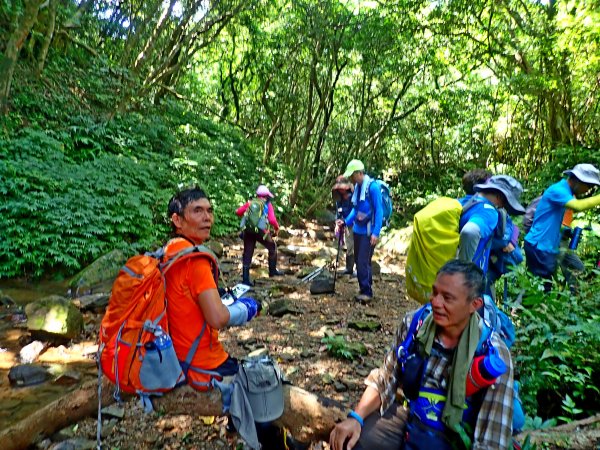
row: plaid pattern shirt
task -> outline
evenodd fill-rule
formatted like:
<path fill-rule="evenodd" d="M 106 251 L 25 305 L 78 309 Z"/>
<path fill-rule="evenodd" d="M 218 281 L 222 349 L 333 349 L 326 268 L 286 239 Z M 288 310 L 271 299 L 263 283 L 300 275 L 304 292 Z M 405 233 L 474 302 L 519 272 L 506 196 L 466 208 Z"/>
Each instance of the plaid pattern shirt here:
<path fill-rule="evenodd" d="M 513 386 L 513 365 L 509 350 L 498 335 L 496 332 L 492 336 L 492 342 L 502 360 L 508 365 L 508 371 L 496 379 L 496 383 L 488 388 L 478 414 L 474 432 L 473 449 L 478 450 L 507 449 L 512 448 L 512 424 L 514 391 Z M 416 310 L 405 315 L 397 330 L 393 345 L 386 354 L 382 367 L 372 370 L 364 383 L 379 391 L 381 402 L 380 414 L 383 414 L 396 398 L 396 392 L 402 383 L 402 371 L 396 353 L 397 348 L 404 341 L 413 316 Z M 426 368 L 424 385 L 428 387 L 446 390 L 449 379 L 449 375 L 452 358 L 445 358 L 442 353 L 429 357 Z M 479 320 L 481 330 L 484 321 Z"/>

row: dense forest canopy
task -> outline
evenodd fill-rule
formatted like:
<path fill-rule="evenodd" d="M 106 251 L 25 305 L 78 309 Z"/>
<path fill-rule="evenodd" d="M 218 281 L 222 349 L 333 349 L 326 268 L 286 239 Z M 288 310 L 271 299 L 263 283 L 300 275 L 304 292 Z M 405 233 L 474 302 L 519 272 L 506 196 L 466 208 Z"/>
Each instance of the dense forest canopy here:
<path fill-rule="evenodd" d="M 18 237 L 12 247 L 4 243 L 4 254 L 23 262 L 0 271 L 6 277 L 30 271 L 40 274 L 42 263 L 18 250 L 53 241 L 51 232 L 91 223 L 83 235 L 73 229 L 76 240 L 44 254 L 47 265 L 74 267 L 120 242 L 149 244 L 160 238 L 154 226 L 172 186 L 201 181 L 224 213 L 214 232 L 220 234 L 234 230 L 237 222 L 230 212 L 232 206 L 247 196 L 258 179 L 268 179 L 278 193 L 280 209 L 311 215 L 327 203 L 326 187 L 352 157 L 364 159 L 370 172 L 384 176 L 392 183 L 400 225 L 425 199 L 442 192 L 454 193 L 465 169 L 485 166 L 526 179 L 527 197 L 532 198 L 565 167 L 575 162 L 600 160 L 596 151 L 600 143 L 600 6 L 596 1 L 516 0 L 487 1 L 235 0 L 81 0 L 7 0 L 0 5 L 0 103 L 3 115 L 3 192 L 10 201 L 4 223 Z M 31 227 L 49 232 L 44 238 L 25 237 L 13 222 L 30 211 L 52 208 L 57 216 L 48 223 L 33 220 Z M 79 221 L 71 222 L 53 195 L 62 191 L 80 198 L 63 200 L 64 208 L 81 206 Z M 32 168 L 45 165 L 52 169 L 42 176 Z M 92 213 L 86 205 L 98 203 L 100 214 Z M 158 192 L 150 200 L 141 192 Z M 89 236 L 97 236 L 99 241 L 90 245 Z M 89 182 L 98 188 L 92 197 Z"/>
<path fill-rule="evenodd" d="M 130 252 L 157 247 L 169 231 L 165 218 L 167 200 L 178 187 L 199 183 L 210 195 L 216 214 L 213 237 L 238 231 L 239 220 L 233 212 L 264 181 L 274 193 L 278 217 L 287 222 L 318 215 L 331 204 L 330 185 L 350 159 L 362 158 L 371 174 L 382 176 L 391 184 L 395 208 L 393 226 L 404 226 L 421 206 L 437 195 L 459 196 L 461 175 L 476 166 L 515 176 L 524 183 L 526 204 L 575 163 L 600 163 L 600 4 L 597 0 L 5 0 L 0 3 L 0 211 L 0 278 L 67 277 L 104 253 L 117 248 Z M 568 421 L 598 411 L 600 361 L 598 357 L 598 240 L 590 232 L 579 249 L 588 269 L 576 302 L 569 291 L 559 287 L 546 296 L 540 282 L 527 275 L 523 267 L 508 276 L 510 298 L 521 297 L 514 355 L 523 385 L 523 397 L 534 428 L 549 416 Z M 554 409 L 538 407 L 541 396 L 548 395 Z"/>

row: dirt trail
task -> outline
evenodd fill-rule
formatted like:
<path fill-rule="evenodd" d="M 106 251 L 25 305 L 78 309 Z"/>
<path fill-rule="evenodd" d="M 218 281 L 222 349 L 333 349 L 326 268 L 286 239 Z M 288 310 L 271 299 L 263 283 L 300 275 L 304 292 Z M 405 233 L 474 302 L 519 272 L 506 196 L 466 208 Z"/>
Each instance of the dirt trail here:
<path fill-rule="evenodd" d="M 303 267 L 322 264 L 328 259 L 334 259 L 337 246 L 332 231 L 326 226 L 308 223 L 305 229 L 289 230 L 285 238 L 279 238 L 279 268 L 287 273 L 284 277 L 267 278 L 266 250 L 259 246 L 254 256 L 252 277 L 257 282 L 252 294 L 266 305 L 278 300 L 286 300 L 294 312 L 279 317 L 263 314 L 244 327 L 226 330 L 221 333 L 222 342 L 232 356 L 240 358 L 257 349 L 264 348 L 275 357 L 291 383 L 314 393 L 340 401 L 351 407 L 359 398 L 364 388 L 363 380 L 370 370 L 379 365 L 390 343 L 399 319 L 406 311 L 419 305 L 405 297 L 403 260 L 379 248 L 374 257 L 381 267 L 380 273 L 374 275 L 374 300 L 368 305 L 358 304 L 354 299 L 358 286 L 356 277 L 338 276 L 335 294 L 314 296 L 309 293 L 309 285 L 301 282 L 297 275 Z M 124 419 L 111 421 L 107 426 L 104 448 L 135 449 L 155 448 L 174 449 L 213 449 L 236 448 L 235 438 L 226 437 L 222 420 L 218 419 L 167 415 L 162 417 L 144 416 L 132 401 L 126 405 Z M 337 359 L 329 355 L 321 341 L 326 332 L 344 335 L 349 342 L 361 342 L 367 347 L 367 355 L 353 361 Z M 221 259 L 223 272 L 231 285 L 241 280 L 241 240 L 221 240 L 225 250 Z M 88 419 L 77 425 L 75 436 L 86 439 L 95 439 L 96 420 Z M 378 322 L 382 327 L 377 331 L 359 331 L 347 328 L 350 321 L 366 321 Z M 340 272 L 343 268 L 344 252 L 340 257 Z M 322 448 L 323 444 L 314 444 L 313 448 Z"/>

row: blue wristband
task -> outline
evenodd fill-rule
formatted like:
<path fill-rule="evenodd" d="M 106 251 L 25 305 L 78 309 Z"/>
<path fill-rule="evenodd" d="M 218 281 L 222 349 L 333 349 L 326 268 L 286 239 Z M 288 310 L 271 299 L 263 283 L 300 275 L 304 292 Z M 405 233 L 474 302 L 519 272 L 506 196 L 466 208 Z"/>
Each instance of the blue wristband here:
<path fill-rule="evenodd" d="M 348 413 L 347 417 L 349 418 L 353 418 L 354 419 L 360 424 L 361 428 L 364 427 L 364 421 L 362 417 L 357 413 L 353 410 L 352 410 Z"/>

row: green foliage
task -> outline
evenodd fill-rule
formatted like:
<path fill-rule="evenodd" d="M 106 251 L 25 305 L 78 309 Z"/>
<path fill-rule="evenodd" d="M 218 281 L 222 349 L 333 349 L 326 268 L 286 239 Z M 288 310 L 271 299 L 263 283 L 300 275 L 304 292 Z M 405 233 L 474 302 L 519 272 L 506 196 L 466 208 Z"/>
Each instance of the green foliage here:
<path fill-rule="evenodd" d="M 563 280 L 554 283 L 550 292 L 544 292 L 543 280 L 529 274 L 521 265 L 518 270 L 509 274 L 509 289 L 511 299 L 521 296 L 522 304 L 513 306 L 516 315 L 513 319 L 517 329 L 517 337 L 513 350 L 516 370 L 520 377 L 522 388 L 521 394 L 526 410 L 534 416 L 562 410 L 561 419 L 570 420 L 581 417 L 582 413 L 597 412 L 600 399 L 600 390 L 595 381 L 600 375 L 600 356 L 597 351 L 600 334 L 598 308 L 600 304 L 599 288 L 600 282 L 596 277 L 585 283 L 579 283 L 579 294 L 572 294 L 568 287 L 564 286 Z M 549 390 L 559 397 L 555 400 L 543 397 Z"/>
<path fill-rule="evenodd" d="M 289 192 L 288 174 L 278 163 L 266 168 L 259 163 L 255 146 L 229 125 L 216 124 L 181 103 L 168 101 L 160 105 L 125 114 L 117 114 L 110 110 L 120 101 L 118 72 L 78 66 L 68 59 L 56 59 L 48 68 L 48 82 L 56 88 L 47 92 L 23 71 L 26 81 L 15 89 L 15 111 L 5 123 L 0 138 L 0 192 L 5 200 L 0 207 L 0 228 L 4 239 L 0 244 L 0 277 L 31 276 L 38 277 L 50 271 L 69 275 L 102 254 L 115 248 L 133 251 L 153 248 L 165 241 L 169 228 L 164 217 L 168 200 L 177 189 L 197 184 L 210 195 L 216 213 L 212 236 L 220 236 L 236 231 L 240 223 L 234 210 L 249 198 L 259 183 L 266 183 L 276 195 L 275 205 L 278 216 L 285 213 L 285 202 Z"/>
<path fill-rule="evenodd" d="M 156 224 L 156 218 L 162 216 L 168 197 L 165 174 L 158 169 L 167 163 L 166 159 L 157 155 L 151 160 L 140 160 L 128 156 L 103 154 L 94 159 L 79 163 L 66 155 L 63 144 L 42 131 L 24 129 L 15 140 L 0 142 L 6 156 L 0 163 L 1 193 L 5 200 L 0 207 L 0 220 L 4 238 L 0 244 L 0 276 L 42 275 L 45 270 L 56 268 L 72 272 L 109 250 L 134 245 L 135 249 L 148 248 L 156 244 L 165 233 L 165 224 Z"/>
<path fill-rule="evenodd" d="M 336 358 L 346 359 L 351 361 L 360 356 L 366 354 L 366 347 L 361 343 L 356 343 L 348 342 L 344 336 L 335 335 L 333 336 L 325 336 L 321 341 L 321 343 L 325 344 L 329 353 Z"/>

